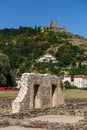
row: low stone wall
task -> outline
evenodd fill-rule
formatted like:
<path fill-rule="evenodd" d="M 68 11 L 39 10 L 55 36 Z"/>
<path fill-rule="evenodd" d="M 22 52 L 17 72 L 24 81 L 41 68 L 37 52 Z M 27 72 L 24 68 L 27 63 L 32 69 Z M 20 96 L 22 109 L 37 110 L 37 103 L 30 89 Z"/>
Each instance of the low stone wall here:
<path fill-rule="evenodd" d="M 23 126 L 27 128 L 31 127 L 32 128 L 43 128 L 41 129 L 45 128 L 43 129 L 56 130 L 87 130 L 87 124 L 85 121 L 84 123 L 82 122 L 70 124 L 68 123 L 58 123 L 54 122 L 56 123 L 51 122 L 37 121 L 28 121 L 26 122 L 22 122 L 24 123 L 20 125 Z"/>
<path fill-rule="evenodd" d="M 11 113 L 11 109 L 12 105 L 11 105 L 13 100 L 15 99 L 11 98 L 0 98 L 0 113 L 6 112 L 6 113 L 10 111 Z"/>
<path fill-rule="evenodd" d="M 9 121 L 2 119 L 0 119 L 0 127 L 6 127 L 10 125 Z"/>
<path fill-rule="evenodd" d="M 10 118 L 17 119 L 22 119 L 36 117 L 42 115 L 66 115 L 81 116 L 86 116 L 87 114 L 87 102 L 81 102 L 77 101 L 79 102 L 68 102 L 64 105 L 62 105 L 52 108 L 38 109 L 25 110 L 25 111 L 21 113 L 22 112 L 16 113 L 5 114 L 5 116 Z"/>
<path fill-rule="evenodd" d="M 59 123 L 55 122 L 43 121 L 38 120 L 40 121 L 35 120 L 37 121 L 31 121 L 30 119 L 26 120 L 27 119 L 23 120 L 18 120 L 20 119 L 16 120 L 18 119 L 14 120 L 16 119 L 13 120 L 9 118 L 10 119 L 5 120 L 1 119 L 3 120 L 0 120 L 0 129 L 1 127 L 14 126 L 20 126 L 28 128 L 38 128 L 42 129 L 57 130 L 87 130 L 87 118 L 84 119 L 84 120 L 77 123 Z"/>
<path fill-rule="evenodd" d="M 77 101 L 79 100 L 75 101 L 66 101 L 66 104 L 64 105 L 62 105 L 52 108 L 39 109 L 27 110 L 22 113 L 13 114 L 9 115 L 8 113 L 11 113 L 12 111 L 11 104 L 14 99 L 9 98 L 7 99 L 2 98 L 1 100 L 0 98 L 0 113 L 4 113 L 5 114 L 7 113 L 9 116 L 14 116 L 16 118 L 20 118 L 20 115 L 24 117 L 24 116 L 28 118 L 42 115 L 86 115 L 87 113 L 87 102 L 85 101 Z"/>
<path fill-rule="evenodd" d="M 0 102 L 0 127 L 9 126 L 13 125 L 26 127 L 38 128 L 42 128 L 43 130 L 43 128 L 51 130 L 87 130 L 87 102 L 85 101 L 66 101 L 66 104 L 64 105 L 52 108 L 41 109 L 27 110 L 27 112 L 19 113 L 15 114 L 11 114 L 11 102 L 14 100 L 10 98 L 11 99 L 1 99 Z M 36 116 L 40 116 L 41 115 L 72 115 L 77 116 L 77 115 L 86 117 L 83 119 L 85 120 L 79 121 L 81 122 L 71 124 L 69 123 L 57 123 L 46 121 L 40 121 L 42 120 L 36 121 L 38 120 L 32 121 L 31 118 Z"/>

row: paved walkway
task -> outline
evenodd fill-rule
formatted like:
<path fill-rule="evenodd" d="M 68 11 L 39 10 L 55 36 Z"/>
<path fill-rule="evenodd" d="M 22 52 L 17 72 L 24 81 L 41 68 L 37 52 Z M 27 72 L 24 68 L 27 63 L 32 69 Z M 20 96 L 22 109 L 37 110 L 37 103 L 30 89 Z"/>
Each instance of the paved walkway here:
<path fill-rule="evenodd" d="M 34 128 L 27 128 L 16 126 L 12 126 L 8 127 L 0 128 L 0 130 L 48 130 L 46 129 L 42 129 L 36 128 L 38 129 Z"/>
<path fill-rule="evenodd" d="M 66 115 L 68 116 L 62 115 L 43 115 L 45 116 L 40 116 L 32 118 L 29 119 L 32 121 L 37 121 L 35 120 L 39 121 L 37 120 L 46 121 L 52 122 L 63 123 L 75 123 L 79 122 L 79 121 L 84 119 L 84 116 L 70 116 Z M 8 127 L 0 128 L 0 130 L 47 130 L 45 129 L 41 129 L 37 128 L 39 129 L 35 128 L 27 128 L 15 126 L 12 126 Z"/>
<path fill-rule="evenodd" d="M 84 118 L 84 116 L 70 116 L 66 115 L 68 116 L 62 115 L 43 115 L 45 116 L 40 116 L 32 118 L 29 119 L 33 121 L 36 120 L 47 121 L 52 122 L 65 123 L 76 123 L 80 121 L 78 120 L 83 120 Z"/>
<path fill-rule="evenodd" d="M 45 129 L 41 129 L 37 128 L 39 129 L 33 128 L 27 128 L 15 126 L 10 126 L 12 127 L 8 127 L 0 128 L 0 130 L 47 130 Z"/>

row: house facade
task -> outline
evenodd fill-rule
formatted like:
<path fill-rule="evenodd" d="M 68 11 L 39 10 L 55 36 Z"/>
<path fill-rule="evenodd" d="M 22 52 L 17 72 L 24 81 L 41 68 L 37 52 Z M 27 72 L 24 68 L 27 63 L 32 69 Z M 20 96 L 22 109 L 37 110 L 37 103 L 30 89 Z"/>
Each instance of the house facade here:
<path fill-rule="evenodd" d="M 74 78 L 72 82 L 71 80 L 71 76 L 69 75 L 65 75 L 62 81 L 64 82 L 67 81 L 72 85 L 77 86 L 79 88 L 87 88 L 87 76 L 85 75 L 74 75 Z"/>
<path fill-rule="evenodd" d="M 87 88 L 87 76 L 85 76 L 84 79 L 84 87 Z"/>
<path fill-rule="evenodd" d="M 16 78 L 16 88 L 18 88 L 18 90 L 21 86 L 21 79 L 20 78 Z"/>
<path fill-rule="evenodd" d="M 48 62 L 52 61 L 53 63 L 57 62 L 55 57 L 54 57 L 50 54 L 48 53 L 42 56 L 38 59 L 37 58 L 37 62 Z"/>
<path fill-rule="evenodd" d="M 79 88 L 83 88 L 85 86 L 84 81 L 84 77 L 86 76 L 82 75 L 75 75 L 74 78 L 74 86 L 77 86 Z"/>
<path fill-rule="evenodd" d="M 64 75 L 63 82 L 67 81 L 70 82 L 71 82 L 71 76 L 69 75 Z"/>
<path fill-rule="evenodd" d="M 83 65 L 87 65 L 87 61 L 82 61 L 81 64 Z"/>

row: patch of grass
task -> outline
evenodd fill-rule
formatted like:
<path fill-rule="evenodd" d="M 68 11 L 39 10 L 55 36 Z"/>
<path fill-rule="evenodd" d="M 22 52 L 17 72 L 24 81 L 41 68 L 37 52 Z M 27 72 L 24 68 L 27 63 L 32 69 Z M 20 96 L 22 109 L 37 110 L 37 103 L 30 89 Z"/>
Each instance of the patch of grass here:
<path fill-rule="evenodd" d="M 67 99 L 71 99 L 75 100 L 78 99 L 83 100 L 87 100 L 87 90 L 77 90 L 70 89 L 66 90 L 63 90 L 63 92 L 66 100 Z M 0 91 L 0 98 L 16 98 L 16 97 L 18 93 L 18 91 Z"/>
<path fill-rule="evenodd" d="M 64 90 L 63 92 L 66 99 L 76 99 L 87 100 L 87 90 Z"/>
<path fill-rule="evenodd" d="M 18 92 L 19 91 L 0 91 L 0 98 L 15 98 L 17 96 Z"/>

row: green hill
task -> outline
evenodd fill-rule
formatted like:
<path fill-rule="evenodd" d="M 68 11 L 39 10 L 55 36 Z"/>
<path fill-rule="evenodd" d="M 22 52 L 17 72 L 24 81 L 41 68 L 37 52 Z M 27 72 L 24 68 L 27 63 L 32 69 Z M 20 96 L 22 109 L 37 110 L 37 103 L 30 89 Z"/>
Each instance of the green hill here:
<path fill-rule="evenodd" d="M 0 52 L 5 54 L 9 57 L 11 65 L 11 67 L 15 76 L 18 76 L 22 74 L 20 73 L 26 72 L 30 72 L 49 73 L 58 75 L 68 72 L 66 73 L 72 74 L 72 75 L 76 73 L 85 74 L 87 73 L 86 66 L 81 66 L 81 62 L 84 60 L 87 60 L 87 52 L 86 54 L 87 46 L 87 39 L 84 38 L 78 35 L 73 35 L 72 33 L 64 32 L 55 32 L 48 30 L 44 31 L 43 33 L 41 32 L 39 27 L 32 28 L 30 27 L 21 27 L 21 26 L 17 29 L 12 29 L 14 28 L 0 30 Z M 52 54 L 56 58 L 58 62 L 56 63 L 48 62 L 50 63 L 45 62 L 41 63 L 37 63 L 36 60 L 37 59 L 41 56 L 47 53 L 48 53 Z M 73 72 L 72 70 L 73 68 Z"/>

